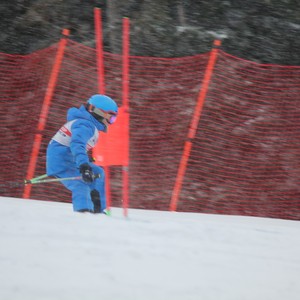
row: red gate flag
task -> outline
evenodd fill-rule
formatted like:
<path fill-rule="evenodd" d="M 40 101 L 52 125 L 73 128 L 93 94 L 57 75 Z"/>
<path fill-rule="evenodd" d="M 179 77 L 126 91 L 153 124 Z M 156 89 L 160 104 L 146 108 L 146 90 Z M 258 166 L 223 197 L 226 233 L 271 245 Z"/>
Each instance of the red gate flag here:
<path fill-rule="evenodd" d="M 108 132 L 106 133 L 100 132 L 99 141 L 93 150 L 93 157 L 96 159 L 95 164 L 102 166 L 120 165 L 124 166 L 128 166 L 129 160 L 129 116 L 128 112 L 124 107 L 120 107 L 118 115 L 116 122 L 108 127 Z"/>

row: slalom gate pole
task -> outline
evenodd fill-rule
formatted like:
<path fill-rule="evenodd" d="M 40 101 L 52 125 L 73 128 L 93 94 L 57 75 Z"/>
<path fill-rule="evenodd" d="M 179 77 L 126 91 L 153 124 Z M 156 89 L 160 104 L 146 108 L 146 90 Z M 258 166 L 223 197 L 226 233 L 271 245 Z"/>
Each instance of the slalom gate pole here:
<path fill-rule="evenodd" d="M 122 166 L 123 188 L 123 214 L 126 218 L 128 216 L 129 196 L 129 64 L 130 44 L 130 40 L 129 36 L 130 30 L 130 25 L 129 18 L 124 17 L 122 25 L 122 43 L 123 45 L 122 56 L 122 103 L 125 111 L 126 119 L 126 134 L 127 146 L 122 150 L 126 152 L 126 157 L 124 162 Z"/>
<path fill-rule="evenodd" d="M 62 37 L 59 42 L 54 64 L 52 68 L 48 84 L 44 98 L 43 103 L 38 122 L 35 136 L 33 142 L 32 150 L 28 166 L 26 179 L 33 177 L 36 169 L 37 160 L 42 142 L 42 135 L 45 128 L 49 110 L 55 89 L 63 58 L 65 50 L 67 43 L 67 39 L 69 35 L 69 29 L 64 29 L 62 33 Z M 23 192 L 23 198 L 29 198 L 31 191 L 31 185 L 26 185 Z"/>
<path fill-rule="evenodd" d="M 207 66 L 205 71 L 197 101 L 193 116 L 190 125 L 188 133 L 186 139 L 184 147 L 177 174 L 176 180 L 174 186 L 170 203 L 169 211 L 176 211 L 179 198 L 186 170 L 192 147 L 193 141 L 195 137 L 198 126 L 200 119 L 202 110 L 204 103 L 209 87 L 211 79 L 218 56 L 219 48 L 221 45 L 221 40 L 215 40 L 214 42 L 213 49 L 211 50 Z"/>
<path fill-rule="evenodd" d="M 102 10 L 99 8 L 95 7 L 94 10 L 94 21 L 95 33 L 96 49 L 97 71 L 98 79 L 98 90 L 99 94 L 105 94 L 105 78 L 104 61 L 103 38 L 103 33 L 102 26 L 103 28 L 102 15 Z M 108 165 L 103 166 L 106 178 L 105 183 L 106 197 L 107 205 L 107 209 L 110 210 L 111 202 L 110 173 L 110 169 Z"/>

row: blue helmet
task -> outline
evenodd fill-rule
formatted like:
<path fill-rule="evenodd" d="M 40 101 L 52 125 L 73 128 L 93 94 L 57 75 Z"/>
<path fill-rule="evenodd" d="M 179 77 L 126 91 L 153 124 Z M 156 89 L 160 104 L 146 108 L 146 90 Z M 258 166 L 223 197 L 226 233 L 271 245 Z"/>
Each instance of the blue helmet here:
<path fill-rule="evenodd" d="M 109 97 L 105 95 L 96 94 L 92 96 L 87 102 L 92 105 L 96 108 L 100 109 L 105 112 L 110 112 L 116 115 L 118 112 L 118 107 L 115 101 Z"/>
<path fill-rule="evenodd" d="M 87 105 L 86 107 L 89 112 L 100 122 L 107 126 L 109 124 L 113 124 L 116 119 L 118 112 L 118 107 L 115 101 L 109 97 L 105 95 L 95 94 L 87 101 Z"/>

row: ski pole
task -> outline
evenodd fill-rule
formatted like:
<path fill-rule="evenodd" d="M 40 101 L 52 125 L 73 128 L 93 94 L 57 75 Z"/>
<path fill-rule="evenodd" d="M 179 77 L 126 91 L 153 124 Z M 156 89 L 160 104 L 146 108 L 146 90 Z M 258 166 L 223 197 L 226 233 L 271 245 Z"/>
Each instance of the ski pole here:
<path fill-rule="evenodd" d="M 42 175 L 42 176 L 34 178 L 30 180 L 24 180 L 24 184 L 36 184 L 40 183 L 57 182 L 71 180 L 82 180 L 82 176 L 69 177 L 63 178 L 52 178 L 42 179 L 48 176 L 46 176 Z M 95 174 L 93 177 L 93 179 L 100 178 L 100 174 Z M 38 179 L 39 178 L 41 179 Z"/>
<path fill-rule="evenodd" d="M 0 192 L 2 193 L 6 192 L 8 188 L 17 188 L 21 187 L 25 184 L 36 184 L 40 183 L 57 182 L 69 180 L 80 180 L 83 178 L 80 176 L 75 176 L 77 177 L 59 178 L 50 178 L 37 180 L 37 178 L 34 178 L 30 180 L 26 180 L 26 179 L 22 182 L 8 182 L 1 184 L 0 185 Z M 46 176 L 39 176 L 43 178 L 48 177 Z M 93 178 L 97 178 L 100 176 L 96 177 L 96 176 Z"/>
<path fill-rule="evenodd" d="M 47 178 L 49 176 L 47 174 L 43 174 L 43 175 L 30 179 L 31 183 L 36 181 L 40 181 L 39 180 Z"/>
<path fill-rule="evenodd" d="M 38 179 L 31 180 L 33 179 L 29 180 L 24 180 L 24 184 L 37 184 L 41 183 L 56 182 L 71 180 L 79 180 L 83 178 L 81 176 L 77 176 L 75 177 L 58 178 L 51 178 L 36 180 Z"/>
<path fill-rule="evenodd" d="M 27 184 L 32 184 L 53 181 L 58 181 L 62 180 L 62 178 L 48 179 L 42 179 L 48 177 L 46 174 L 29 180 L 26 180 L 26 179 L 20 182 L 9 182 L 1 183 L 0 186 L 0 191 L 2 192 L 6 192 L 8 188 L 18 188 L 23 186 Z M 76 177 L 76 179 L 81 179 L 81 177 Z M 67 178 L 65 179 L 69 179 L 69 180 L 71 179 Z"/>
<path fill-rule="evenodd" d="M 8 188 L 17 188 L 21 187 L 25 184 L 36 184 L 40 183 L 59 182 L 69 180 L 82 180 L 82 177 L 80 176 L 71 177 L 61 178 L 45 178 L 48 177 L 46 174 L 29 180 L 23 180 L 23 182 L 10 182 L 0 183 L 0 192 L 6 192 Z M 95 174 L 93 177 L 93 179 L 99 178 L 101 177 L 100 174 Z"/>

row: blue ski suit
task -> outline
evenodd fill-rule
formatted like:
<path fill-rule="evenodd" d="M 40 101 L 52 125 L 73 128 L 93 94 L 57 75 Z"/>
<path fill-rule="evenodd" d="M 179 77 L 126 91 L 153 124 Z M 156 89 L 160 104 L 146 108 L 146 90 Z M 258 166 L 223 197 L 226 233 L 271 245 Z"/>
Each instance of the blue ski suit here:
<path fill-rule="evenodd" d="M 46 167 L 47 176 L 54 176 L 60 178 L 77 176 L 81 176 L 79 166 L 84 163 L 88 163 L 91 167 L 94 174 L 100 174 L 100 178 L 96 178 L 92 183 L 87 183 L 81 180 L 76 180 L 62 181 L 65 187 L 72 192 L 72 202 L 74 211 L 87 210 L 94 211 L 94 206 L 91 195 L 91 191 L 97 191 L 100 196 L 100 213 L 106 208 L 105 177 L 103 168 L 91 163 L 87 152 L 93 148 L 96 144 L 99 136 L 99 131 L 106 131 L 106 126 L 98 121 L 85 109 L 84 104 L 79 108 L 69 108 L 67 115 L 67 121 L 52 138 L 47 148 Z"/>

